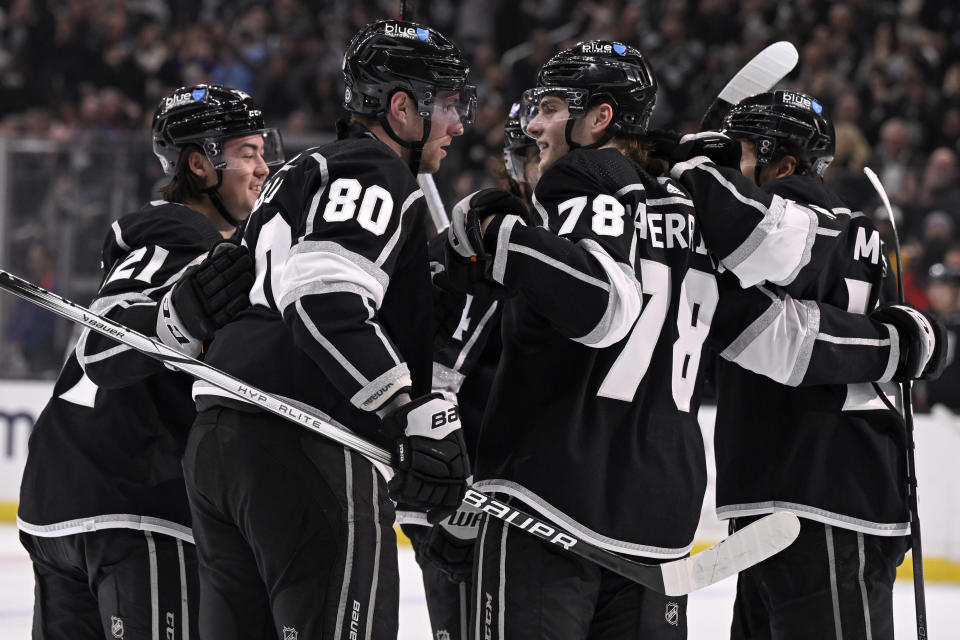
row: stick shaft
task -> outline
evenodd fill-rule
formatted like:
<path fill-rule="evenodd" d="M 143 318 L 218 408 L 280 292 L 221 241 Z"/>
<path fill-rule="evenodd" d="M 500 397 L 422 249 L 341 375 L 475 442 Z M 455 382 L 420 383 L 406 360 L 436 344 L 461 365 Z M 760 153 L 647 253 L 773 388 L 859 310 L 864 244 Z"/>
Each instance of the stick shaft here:
<path fill-rule="evenodd" d="M 913 572 L 917 634 L 919 640 L 927 640 L 925 592 L 922 557 L 922 545 L 918 507 L 913 413 L 912 404 L 912 383 L 907 381 L 902 384 L 903 408 L 903 417 L 905 425 L 905 438 L 908 506 L 911 518 L 911 551 Z M 896 261 L 898 301 L 901 305 L 905 303 L 900 243 L 892 206 L 879 178 L 873 170 L 865 166 L 863 171 L 877 192 L 886 210 L 892 229 Z"/>
<path fill-rule="evenodd" d="M 472 488 L 467 488 L 464 502 L 570 553 L 586 559 L 660 593 L 679 595 L 704 587 L 765 559 L 789 545 L 799 533 L 799 523 L 793 514 L 783 513 L 773 514 L 754 523 L 761 527 L 747 527 L 707 550 L 692 557 L 659 564 L 644 564 L 592 545 L 550 522 L 498 501 Z M 235 396 L 321 435 L 383 464 L 396 466 L 390 453 L 353 434 L 326 414 L 300 403 L 280 398 L 250 385 L 200 361 L 183 354 L 154 339 L 132 330 L 0 269 L 0 288 L 65 318 L 112 338 L 168 365 L 229 392 Z M 764 531 L 757 539 L 747 536 L 747 531 Z"/>

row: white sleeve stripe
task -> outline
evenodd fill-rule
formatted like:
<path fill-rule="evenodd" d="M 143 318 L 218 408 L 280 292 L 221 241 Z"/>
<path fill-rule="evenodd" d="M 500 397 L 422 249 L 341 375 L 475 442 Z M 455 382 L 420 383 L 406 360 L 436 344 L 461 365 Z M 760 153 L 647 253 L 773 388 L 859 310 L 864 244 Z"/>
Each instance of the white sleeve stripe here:
<path fill-rule="evenodd" d="M 816 235 L 822 235 L 832 237 L 836 237 L 840 235 L 841 231 L 837 230 L 820 227 L 818 227 L 816 231 Z"/>
<path fill-rule="evenodd" d="M 549 216 L 547 211 L 540 203 L 537 199 L 535 193 L 532 197 L 532 203 L 536 212 L 540 215 L 542 224 L 540 225 L 544 228 L 549 228 Z"/>
<path fill-rule="evenodd" d="M 275 292 L 275 298 L 281 311 L 306 295 L 324 293 L 335 290 L 344 290 L 344 284 L 360 288 L 358 293 L 372 300 L 378 309 L 381 305 L 389 279 L 385 273 L 362 256 L 344 249 L 338 244 L 330 242 L 305 242 L 295 246 L 291 254 L 286 260 L 280 281 L 279 291 Z"/>
<path fill-rule="evenodd" d="M 888 330 L 890 343 L 890 352 L 887 366 L 882 376 L 877 382 L 889 382 L 896 371 L 900 359 L 899 340 L 899 333 L 894 325 L 883 323 Z"/>
<path fill-rule="evenodd" d="M 764 375 L 780 383 L 795 386 L 801 381 L 806 372 L 819 326 L 819 309 L 814 302 L 798 301 L 788 297 L 773 304 L 721 353 L 722 357 L 760 375 Z"/>
<path fill-rule="evenodd" d="M 595 327 L 586 335 L 573 340 L 594 348 L 602 348 L 618 342 L 627 335 L 640 314 L 642 306 L 641 287 L 632 268 L 617 262 L 595 241 L 586 239 L 577 244 L 583 248 L 599 263 L 610 279 L 608 303 L 603 316 Z"/>
<path fill-rule="evenodd" d="M 321 177 L 321 183 L 312 200 L 311 204 L 304 228 L 305 232 L 301 239 L 314 231 L 314 222 L 319 203 L 325 191 L 329 181 L 329 175 L 327 162 L 324 156 L 318 153 L 312 153 L 310 157 L 318 164 Z M 287 164 L 284 168 L 285 169 L 291 165 Z"/>
<path fill-rule="evenodd" d="M 571 267 L 540 252 L 522 245 L 512 243 L 508 245 L 508 250 L 527 255 L 543 263 L 567 274 L 579 280 L 605 290 L 609 290 L 609 284 L 601 280 L 589 275 L 576 270 Z"/>
<path fill-rule="evenodd" d="M 746 205 L 755 209 L 767 216 L 768 207 L 761 202 L 745 196 L 737 190 L 735 186 L 728 180 L 713 166 L 702 166 L 704 162 L 710 160 L 704 157 L 700 157 L 693 160 L 701 160 L 696 167 L 708 172 L 716 178 L 720 185 L 729 191 L 733 197 Z M 779 196 L 774 196 L 775 201 Z"/>
<path fill-rule="evenodd" d="M 519 217 L 507 215 L 498 230 L 497 242 L 491 276 L 498 283 L 503 284 L 508 256 L 509 241 L 514 225 L 519 222 L 523 224 Z"/>
<path fill-rule="evenodd" d="M 424 195 L 421 189 L 417 189 L 409 195 L 400 208 L 399 217 L 396 229 L 394 233 L 386 244 L 375 262 L 376 266 L 379 267 L 383 265 L 398 242 L 403 229 L 402 220 L 406 212 L 413 203 Z"/>
<path fill-rule="evenodd" d="M 114 347 L 90 356 L 81 355 L 78 351 L 78 359 L 84 370 L 86 365 L 104 360 L 124 352 L 132 350 L 132 347 L 124 344 L 121 344 Z"/>
<path fill-rule="evenodd" d="M 366 386 L 369 382 L 336 348 L 333 344 L 322 335 L 302 306 L 298 299 L 295 303 L 295 308 L 302 322 L 316 342 L 322 346 L 338 363 L 342 368 L 362 386 Z"/>
<path fill-rule="evenodd" d="M 375 333 L 381 341 L 385 349 L 389 354 L 396 365 L 402 364 L 403 360 L 396 352 L 392 345 L 383 332 L 382 327 L 378 322 L 374 321 L 374 316 L 376 309 L 368 302 L 367 308 L 369 314 L 366 323 L 372 327 Z"/>
<path fill-rule="evenodd" d="M 111 225 L 117 245 L 126 251 L 130 251 L 130 246 L 125 242 L 122 236 L 122 231 L 119 225 L 119 221 L 114 221 Z"/>
<path fill-rule="evenodd" d="M 156 301 L 141 292 L 129 292 L 95 299 L 88 308 L 96 314 L 102 315 L 118 306 L 125 308 L 132 306 L 151 304 L 156 304 Z"/>
<path fill-rule="evenodd" d="M 674 205 L 685 205 L 691 207 L 695 206 L 694 205 L 693 201 L 689 198 L 678 196 L 650 199 L 646 201 L 647 208 L 652 207 Z"/>
<path fill-rule="evenodd" d="M 508 241 L 513 227 L 517 222 L 524 224 L 518 216 L 507 216 L 499 229 L 497 247 L 492 274 L 493 279 L 498 283 L 503 284 L 508 255 L 510 251 L 527 255 L 543 263 L 582 281 L 607 291 L 610 287 L 608 283 L 576 270 L 564 263 L 533 249 L 517 244 Z"/>
<path fill-rule="evenodd" d="M 617 191 L 613 196 L 618 199 L 627 193 L 635 191 L 640 191 L 645 192 L 645 186 L 641 183 L 633 183 L 626 186 Z"/>
<path fill-rule="evenodd" d="M 886 346 L 890 345 L 890 339 L 877 339 L 857 338 L 834 336 L 822 333 L 817 336 L 817 340 L 837 344 L 855 346 Z"/>
<path fill-rule="evenodd" d="M 496 311 L 498 306 L 498 302 L 494 301 L 478 323 L 473 333 L 463 347 L 460 352 L 454 365 L 454 370 L 459 371 L 463 364 L 468 354 L 482 333 L 483 329 L 493 316 Z"/>

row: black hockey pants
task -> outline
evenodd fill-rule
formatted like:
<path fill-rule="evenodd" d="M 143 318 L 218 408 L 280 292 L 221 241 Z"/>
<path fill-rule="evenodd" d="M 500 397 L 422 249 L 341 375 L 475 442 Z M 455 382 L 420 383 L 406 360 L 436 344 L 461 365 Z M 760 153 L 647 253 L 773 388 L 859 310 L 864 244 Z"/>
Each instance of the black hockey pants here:
<path fill-rule="evenodd" d="M 129 529 L 112 529 L 58 537 L 38 537 L 21 532 L 20 537 L 33 562 L 35 581 L 35 597 L 32 640 L 151 640 L 157 638 L 176 640 L 191 640 L 197 638 L 197 618 L 198 586 L 196 553 L 193 544 L 163 534 Z"/>
<path fill-rule="evenodd" d="M 203 640 L 286 638 L 336 640 L 352 638 L 395 639 L 398 631 L 399 583 L 393 506 L 382 477 L 368 460 L 282 419 L 263 413 L 252 414 L 226 409 L 210 409 L 199 414 L 188 439 L 184 467 L 200 567 L 200 629 Z"/>
<path fill-rule="evenodd" d="M 475 588 L 472 593 L 471 625 L 475 638 L 483 640 L 515 640 L 531 638 L 542 640 L 674 640 L 687 638 L 686 597 L 669 597 L 656 593 L 584 559 L 566 553 L 554 546 L 492 517 L 485 517 L 478 539 L 479 550 L 474 571 Z"/>
<path fill-rule="evenodd" d="M 732 640 L 806 640 L 812 638 L 836 640 L 894 640 L 892 591 L 897 569 L 909 545 L 909 536 L 881 537 L 844 529 L 801 518 L 801 533 L 795 542 L 771 558 L 739 574 L 731 636 Z M 757 518 L 739 518 L 732 521 L 731 529 L 741 528 Z"/>

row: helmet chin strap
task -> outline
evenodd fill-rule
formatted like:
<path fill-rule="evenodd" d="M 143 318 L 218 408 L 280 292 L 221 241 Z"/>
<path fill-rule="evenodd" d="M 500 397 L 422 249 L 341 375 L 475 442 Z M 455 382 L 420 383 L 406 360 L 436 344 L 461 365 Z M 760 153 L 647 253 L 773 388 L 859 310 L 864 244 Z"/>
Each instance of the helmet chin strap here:
<path fill-rule="evenodd" d="M 214 185 L 203 190 L 203 191 L 210 199 L 214 206 L 227 223 L 233 227 L 237 227 L 240 222 L 230 214 L 220 195 L 218 190 L 222 183 L 222 170 L 217 169 L 217 183 Z"/>
<path fill-rule="evenodd" d="M 573 129 L 577 118 L 572 118 L 567 121 L 565 128 L 565 140 L 571 151 L 579 148 L 586 149 L 593 149 L 601 147 L 614 137 L 621 127 L 611 123 L 606 129 L 600 139 L 592 143 L 586 145 L 582 145 L 573 141 L 572 136 Z"/>
<path fill-rule="evenodd" d="M 414 175 L 418 175 L 423 149 L 430 134 L 431 126 L 431 120 L 426 118 L 422 118 L 423 124 L 423 131 L 422 138 L 418 141 L 413 142 L 404 140 L 397 135 L 390 125 L 386 117 L 386 114 L 382 112 L 378 117 L 379 122 L 390 138 L 403 147 L 409 149 L 411 153 L 408 166 Z"/>

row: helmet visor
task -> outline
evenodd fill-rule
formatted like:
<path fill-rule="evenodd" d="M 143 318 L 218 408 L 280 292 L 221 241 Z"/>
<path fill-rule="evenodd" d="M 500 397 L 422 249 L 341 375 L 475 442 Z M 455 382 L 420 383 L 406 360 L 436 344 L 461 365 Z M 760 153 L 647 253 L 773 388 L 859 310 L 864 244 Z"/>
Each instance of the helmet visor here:
<path fill-rule="evenodd" d="M 567 120 L 583 116 L 589 92 L 581 88 L 559 87 L 537 87 L 525 91 L 521 98 L 519 117 L 523 132 L 531 137 L 537 137 L 529 132 L 529 126 L 534 123 L 541 124 L 547 124 L 561 120 Z"/>
<path fill-rule="evenodd" d="M 454 125 L 458 122 L 464 126 L 468 126 L 474 122 L 477 106 L 477 101 L 475 87 L 470 85 L 466 85 L 458 90 L 439 90 L 430 112 L 430 120 L 434 123 L 447 126 Z"/>
<path fill-rule="evenodd" d="M 539 161 L 539 151 L 536 145 L 531 143 L 526 145 L 505 148 L 503 152 L 505 168 L 509 176 L 515 181 L 519 183 L 528 183 L 532 182 L 527 171 L 535 171 Z M 528 170 L 529 163 L 536 166 Z"/>
<path fill-rule="evenodd" d="M 250 132 L 223 139 L 205 139 L 202 146 L 205 154 L 216 169 L 233 170 L 239 170 L 248 169 L 261 163 L 271 166 L 282 164 L 285 160 L 282 139 L 278 129 L 270 128 Z"/>

